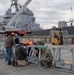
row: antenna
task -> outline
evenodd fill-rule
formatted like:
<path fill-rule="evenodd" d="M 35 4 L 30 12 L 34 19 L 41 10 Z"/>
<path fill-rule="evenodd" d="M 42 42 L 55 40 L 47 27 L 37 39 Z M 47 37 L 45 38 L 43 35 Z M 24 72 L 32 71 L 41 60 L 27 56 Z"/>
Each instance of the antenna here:
<path fill-rule="evenodd" d="M 73 23 L 74 21 L 72 17 L 72 6 L 71 8 L 71 16 L 70 23 L 71 21 L 71 26 L 73 26 Z"/>
<path fill-rule="evenodd" d="M 71 5 L 70 12 L 71 10 L 71 15 L 70 20 L 65 23 L 70 23 L 71 26 L 73 26 L 74 19 L 72 17 L 72 7 Z"/>
<path fill-rule="evenodd" d="M 73 26 L 73 22 L 74 22 L 72 15 L 72 0 L 71 1 L 71 5 L 70 9 L 71 11 L 71 15 L 70 20 L 71 26 Z"/>
<path fill-rule="evenodd" d="M 70 8 L 71 10 L 71 16 L 70 20 L 71 22 L 71 27 L 72 25 L 72 7 Z"/>

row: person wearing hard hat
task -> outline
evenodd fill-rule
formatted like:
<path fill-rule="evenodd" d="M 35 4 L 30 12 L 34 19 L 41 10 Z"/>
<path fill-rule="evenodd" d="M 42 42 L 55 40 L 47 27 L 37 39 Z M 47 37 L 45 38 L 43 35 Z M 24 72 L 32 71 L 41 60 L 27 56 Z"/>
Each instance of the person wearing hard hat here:
<path fill-rule="evenodd" d="M 15 33 L 12 32 L 7 38 L 6 36 L 5 42 L 6 54 L 7 59 L 8 63 L 8 65 L 11 65 L 11 63 L 12 51 L 13 45 L 15 45 L 14 39 Z"/>
<path fill-rule="evenodd" d="M 34 45 L 37 45 L 35 46 L 40 45 L 44 45 L 44 42 L 40 41 L 34 41 L 34 43 L 33 41 Z M 39 55 L 39 48 L 37 47 L 35 47 L 35 51 L 34 52 L 36 55 L 37 58 Z"/>
<path fill-rule="evenodd" d="M 25 44 L 28 45 L 29 45 L 29 40 L 26 40 Z"/>
<path fill-rule="evenodd" d="M 15 33 L 13 32 L 10 34 L 13 36 L 15 36 Z"/>
<path fill-rule="evenodd" d="M 16 32 L 15 37 L 15 44 L 18 45 L 20 40 L 19 41 L 19 36 Z"/>
<path fill-rule="evenodd" d="M 33 42 L 29 40 L 26 40 L 25 44 L 28 46 L 32 46 L 33 44 Z M 31 51 L 31 47 L 28 47 L 28 56 L 30 52 Z"/>
<path fill-rule="evenodd" d="M 59 45 L 63 45 L 63 33 L 61 32 L 59 32 L 59 41 L 60 39 Z"/>
<path fill-rule="evenodd" d="M 41 46 L 40 49 L 42 53 L 43 57 L 41 60 L 41 61 L 45 68 L 46 67 L 47 68 L 52 66 L 53 57 L 50 49 L 49 48 L 48 50 L 46 46 Z"/>
<path fill-rule="evenodd" d="M 26 59 L 28 55 L 26 52 L 26 46 L 24 46 L 24 42 L 22 41 L 20 41 L 20 44 L 16 47 L 15 51 L 17 62 L 17 63 L 19 66 L 23 66 L 27 65 Z"/>
<path fill-rule="evenodd" d="M 29 45 L 32 46 L 33 44 L 33 42 L 31 41 L 29 41 Z"/>

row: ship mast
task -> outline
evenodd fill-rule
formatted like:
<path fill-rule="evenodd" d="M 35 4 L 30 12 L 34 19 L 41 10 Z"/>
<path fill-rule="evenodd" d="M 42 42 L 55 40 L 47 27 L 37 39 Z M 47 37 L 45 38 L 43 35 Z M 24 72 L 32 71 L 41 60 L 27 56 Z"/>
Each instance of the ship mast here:
<path fill-rule="evenodd" d="M 11 7 L 14 6 L 15 6 L 16 12 L 19 10 L 17 1 L 19 0 L 11 0 Z"/>

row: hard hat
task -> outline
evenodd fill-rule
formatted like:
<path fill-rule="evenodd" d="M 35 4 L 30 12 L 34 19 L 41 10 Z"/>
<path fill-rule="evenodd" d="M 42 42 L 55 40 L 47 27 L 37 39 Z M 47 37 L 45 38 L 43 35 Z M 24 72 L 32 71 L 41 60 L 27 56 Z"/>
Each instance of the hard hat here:
<path fill-rule="evenodd" d="M 29 45 L 33 45 L 33 42 L 31 41 L 30 40 Z"/>
<path fill-rule="evenodd" d="M 46 46 L 41 46 L 40 49 L 42 51 L 46 48 L 48 47 Z"/>
<path fill-rule="evenodd" d="M 28 46 L 29 44 L 29 40 L 26 40 L 26 42 L 25 42 Z"/>
<path fill-rule="evenodd" d="M 24 44 L 24 42 L 22 41 L 20 41 L 20 44 Z"/>
<path fill-rule="evenodd" d="M 10 34 L 14 36 L 16 34 L 13 32 Z"/>

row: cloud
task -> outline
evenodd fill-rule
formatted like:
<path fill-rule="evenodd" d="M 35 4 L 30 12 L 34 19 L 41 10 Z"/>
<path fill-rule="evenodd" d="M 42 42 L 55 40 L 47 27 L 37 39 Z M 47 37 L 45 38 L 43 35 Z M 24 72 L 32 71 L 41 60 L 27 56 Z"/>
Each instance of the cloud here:
<path fill-rule="evenodd" d="M 67 21 L 71 19 L 69 18 L 73 18 L 74 20 L 74 0 L 66 0 L 68 1 L 64 0 L 50 0 L 52 1 L 48 0 L 32 0 L 32 1 L 27 7 L 31 10 L 33 11 L 34 15 L 36 18 L 36 23 L 39 23 L 42 28 L 46 29 L 47 28 L 51 28 L 53 26 L 58 26 L 58 21 Z M 0 13 L 1 15 L 5 13 L 5 11 L 9 8 L 10 4 L 10 1 L 12 0 L 1 0 L 0 3 Z M 23 5 L 27 0 L 19 0 L 18 2 Z M 71 8 L 72 6 L 72 10 L 71 12 Z"/>
<path fill-rule="evenodd" d="M 10 4 L 10 0 L 1 0 L 0 3 L 0 15 L 4 15 L 6 11 L 10 6 L 11 2 Z"/>

